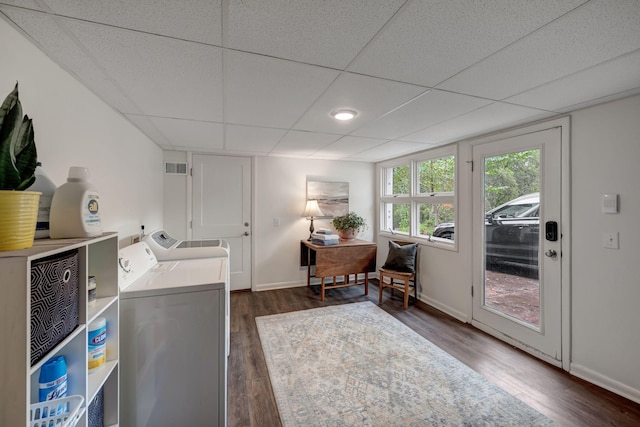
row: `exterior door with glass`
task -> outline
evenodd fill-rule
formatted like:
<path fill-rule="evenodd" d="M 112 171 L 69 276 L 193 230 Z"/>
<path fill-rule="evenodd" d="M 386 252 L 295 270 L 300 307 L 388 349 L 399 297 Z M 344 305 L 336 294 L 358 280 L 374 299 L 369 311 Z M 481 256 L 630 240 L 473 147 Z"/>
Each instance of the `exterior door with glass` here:
<path fill-rule="evenodd" d="M 527 351 L 557 365 L 562 362 L 562 215 L 562 134 L 560 126 L 480 144 L 473 148 L 473 219 L 474 247 L 473 324 L 483 330 L 506 339 Z"/>

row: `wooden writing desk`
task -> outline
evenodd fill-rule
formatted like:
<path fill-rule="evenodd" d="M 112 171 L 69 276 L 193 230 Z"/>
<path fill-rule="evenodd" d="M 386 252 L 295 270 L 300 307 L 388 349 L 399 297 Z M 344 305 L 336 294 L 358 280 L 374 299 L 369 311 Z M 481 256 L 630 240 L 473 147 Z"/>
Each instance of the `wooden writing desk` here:
<path fill-rule="evenodd" d="M 362 240 L 355 239 L 351 240 L 340 240 L 338 245 L 331 245 L 327 246 L 317 245 L 307 240 L 300 240 L 300 266 L 307 266 L 307 286 L 310 286 L 311 266 L 315 265 L 315 277 L 321 278 L 321 300 L 324 302 L 325 290 L 329 289 L 360 285 L 365 285 L 365 295 L 368 295 L 368 272 L 375 272 L 377 244 Z M 333 277 L 333 284 L 326 287 L 325 282 L 325 277 Z M 338 285 L 336 281 L 336 276 L 344 276 L 344 284 Z M 365 273 L 364 281 L 358 281 L 358 273 Z M 354 282 L 350 283 L 350 274 L 355 274 Z"/>

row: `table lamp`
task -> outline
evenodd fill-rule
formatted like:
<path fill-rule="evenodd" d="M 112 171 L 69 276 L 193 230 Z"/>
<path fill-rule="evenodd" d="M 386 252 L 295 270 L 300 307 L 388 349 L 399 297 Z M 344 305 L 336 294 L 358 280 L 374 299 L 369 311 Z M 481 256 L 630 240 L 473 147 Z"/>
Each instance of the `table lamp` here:
<path fill-rule="evenodd" d="M 319 207 L 317 200 L 307 200 L 305 208 L 301 216 L 310 218 L 310 235 L 308 239 L 309 241 L 313 239 L 311 236 L 314 231 L 314 227 L 313 223 L 314 217 L 323 216 L 322 212 Z"/>

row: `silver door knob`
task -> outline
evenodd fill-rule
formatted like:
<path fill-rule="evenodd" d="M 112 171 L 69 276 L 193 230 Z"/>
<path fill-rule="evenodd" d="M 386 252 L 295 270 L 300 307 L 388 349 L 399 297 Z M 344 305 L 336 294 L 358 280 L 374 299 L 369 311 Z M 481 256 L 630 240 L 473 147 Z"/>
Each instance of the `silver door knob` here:
<path fill-rule="evenodd" d="M 545 256 L 552 258 L 558 257 L 557 256 L 557 252 L 555 250 L 551 249 L 545 252 Z"/>
<path fill-rule="evenodd" d="M 243 235 L 245 236 L 249 236 L 249 232 L 245 231 Z"/>

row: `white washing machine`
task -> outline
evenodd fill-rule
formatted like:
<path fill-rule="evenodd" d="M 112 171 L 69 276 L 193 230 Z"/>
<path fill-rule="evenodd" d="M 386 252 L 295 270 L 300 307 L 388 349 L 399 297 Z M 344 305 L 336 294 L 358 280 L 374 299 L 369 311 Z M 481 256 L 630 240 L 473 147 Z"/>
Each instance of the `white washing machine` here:
<path fill-rule="evenodd" d="M 218 258 L 222 257 L 227 258 L 227 276 L 229 279 L 227 283 L 226 294 L 226 340 L 227 356 L 229 356 L 230 348 L 230 253 L 229 243 L 225 240 L 221 239 L 199 240 L 194 240 L 188 241 L 175 239 L 164 230 L 157 230 L 150 233 L 143 238 L 143 242 L 147 243 L 159 261 L 188 259 L 211 258 Z"/>
<path fill-rule="evenodd" d="M 142 242 L 121 249 L 119 253 L 120 314 L 121 420 L 120 425 L 141 427 L 162 426 L 226 426 L 227 386 L 227 354 L 225 333 L 226 313 L 226 291 L 228 279 L 227 257 L 158 262 L 154 254 L 146 243 Z"/>
<path fill-rule="evenodd" d="M 156 230 L 146 235 L 143 239 L 149 246 L 159 261 L 182 259 L 229 257 L 229 245 L 227 241 L 222 239 L 198 240 L 192 240 L 188 241 L 182 240 L 178 240 L 172 237 L 164 230 Z"/>

